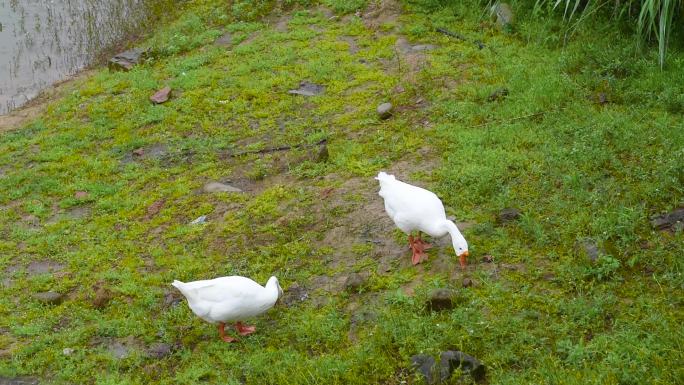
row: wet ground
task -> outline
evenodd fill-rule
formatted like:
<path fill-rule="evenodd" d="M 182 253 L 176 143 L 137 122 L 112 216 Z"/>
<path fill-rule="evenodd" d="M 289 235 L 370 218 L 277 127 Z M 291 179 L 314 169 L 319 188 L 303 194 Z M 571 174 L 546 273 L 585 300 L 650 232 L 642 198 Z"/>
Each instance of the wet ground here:
<path fill-rule="evenodd" d="M 145 0 L 0 0 L 0 114 L 4 114 L 22 105 L 38 95 L 41 90 L 76 73 L 99 58 L 103 52 L 125 38 L 146 15 Z"/>

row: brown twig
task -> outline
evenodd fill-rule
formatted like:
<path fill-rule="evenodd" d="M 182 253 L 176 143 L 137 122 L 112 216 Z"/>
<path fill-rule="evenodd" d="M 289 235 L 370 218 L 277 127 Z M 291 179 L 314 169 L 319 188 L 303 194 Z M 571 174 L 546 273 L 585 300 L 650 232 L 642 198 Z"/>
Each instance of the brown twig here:
<path fill-rule="evenodd" d="M 280 151 L 284 151 L 297 148 L 310 148 L 318 146 L 322 146 L 327 144 L 327 139 L 323 139 L 313 144 L 304 144 L 304 143 L 296 145 L 289 145 L 277 147 L 267 148 L 259 150 L 255 150 L 245 151 L 228 154 L 228 157 L 236 157 L 251 154 L 260 154 L 276 152 Z"/>

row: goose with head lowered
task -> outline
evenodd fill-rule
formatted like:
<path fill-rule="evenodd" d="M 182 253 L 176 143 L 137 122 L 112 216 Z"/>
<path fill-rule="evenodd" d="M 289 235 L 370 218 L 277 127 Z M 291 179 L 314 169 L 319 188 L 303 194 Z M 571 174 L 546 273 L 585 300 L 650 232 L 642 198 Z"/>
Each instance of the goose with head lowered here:
<path fill-rule="evenodd" d="M 442 201 L 431 191 L 403 182 L 384 172 L 380 172 L 375 179 L 379 181 L 380 187 L 379 195 L 384 199 L 385 209 L 387 213 L 399 229 L 408 235 L 409 245 L 412 251 L 412 262 L 414 266 L 428 258 L 424 251 L 431 246 L 422 240 L 420 233 L 423 232 L 433 237 L 441 237 L 450 233 L 453 247 L 460 260 L 461 267 L 465 268 L 468 255 L 468 245 L 465 239 L 454 222 L 447 219 Z M 416 237 L 411 234 L 415 231 L 419 232 Z"/>
<path fill-rule="evenodd" d="M 172 284 L 186 297 L 190 309 L 200 318 L 210 323 L 217 324 L 220 338 L 227 342 L 233 342 L 238 339 L 226 335 L 224 330 L 226 323 L 235 322 L 234 326 L 237 333 L 243 336 L 251 334 L 256 330 L 255 326 L 246 326 L 241 322 L 268 311 L 284 293 L 276 277 L 271 277 L 264 287 L 249 278 L 239 276 L 229 276 L 208 280 L 203 280 L 186 283 L 176 280 Z"/>

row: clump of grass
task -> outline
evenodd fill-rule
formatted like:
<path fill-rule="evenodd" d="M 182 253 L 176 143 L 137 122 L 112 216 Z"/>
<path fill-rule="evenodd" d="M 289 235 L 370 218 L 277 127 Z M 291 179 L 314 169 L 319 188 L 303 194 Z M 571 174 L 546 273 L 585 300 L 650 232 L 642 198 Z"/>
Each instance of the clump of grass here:
<path fill-rule="evenodd" d="M 616 2 L 595 0 L 584 1 L 576 0 L 537 0 L 534 7 L 553 4 L 553 9 L 559 8 L 563 9 L 563 17 L 571 22 L 579 10 L 579 22 L 590 19 L 596 19 L 598 11 L 605 7 L 613 7 L 613 14 L 620 19 L 625 18 L 636 25 L 636 31 L 639 42 L 653 39 L 657 42 L 659 63 L 662 68 L 665 63 L 670 37 L 679 24 L 676 19 L 681 18 L 681 12 L 677 14 L 684 4 L 681 0 L 633 0 L 621 2 Z M 615 23 L 620 22 L 616 19 Z"/>

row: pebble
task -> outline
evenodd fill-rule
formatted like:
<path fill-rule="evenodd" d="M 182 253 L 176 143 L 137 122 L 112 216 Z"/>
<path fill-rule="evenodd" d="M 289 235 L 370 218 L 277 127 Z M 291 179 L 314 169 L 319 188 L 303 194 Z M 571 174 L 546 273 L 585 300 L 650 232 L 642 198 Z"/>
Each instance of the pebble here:
<path fill-rule="evenodd" d="M 446 310 L 454 308 L 456 304 L 455 302 L 456 293 L 452 290 L 444 288 L 436 289 L 431 292 L 428 299 L 427 304 L 429 310 L 437 311 Z"/>
<path fill-rule="evenodd" d="M 392 116 L 392 111 L 393 107 L 391 103 L 388 102 L 380 104 L 377 108 L 377 112 L 381 120 L 382 119 L 387 119 Z"/>
<path fill-rule="evenodd" d="M 64 299 L 64 295 L 60 293 L 52 291 L 42 292 L 34 294 L 34 298 L 46 304 L 56 305 L 61 303 Z"/>
<path fill-rule="evenodd" d="M 203 215 L 190 222 L 191 225 L 202 224 L 206 223 L 206 220 L 207 216 L 205 215 Z"/>

